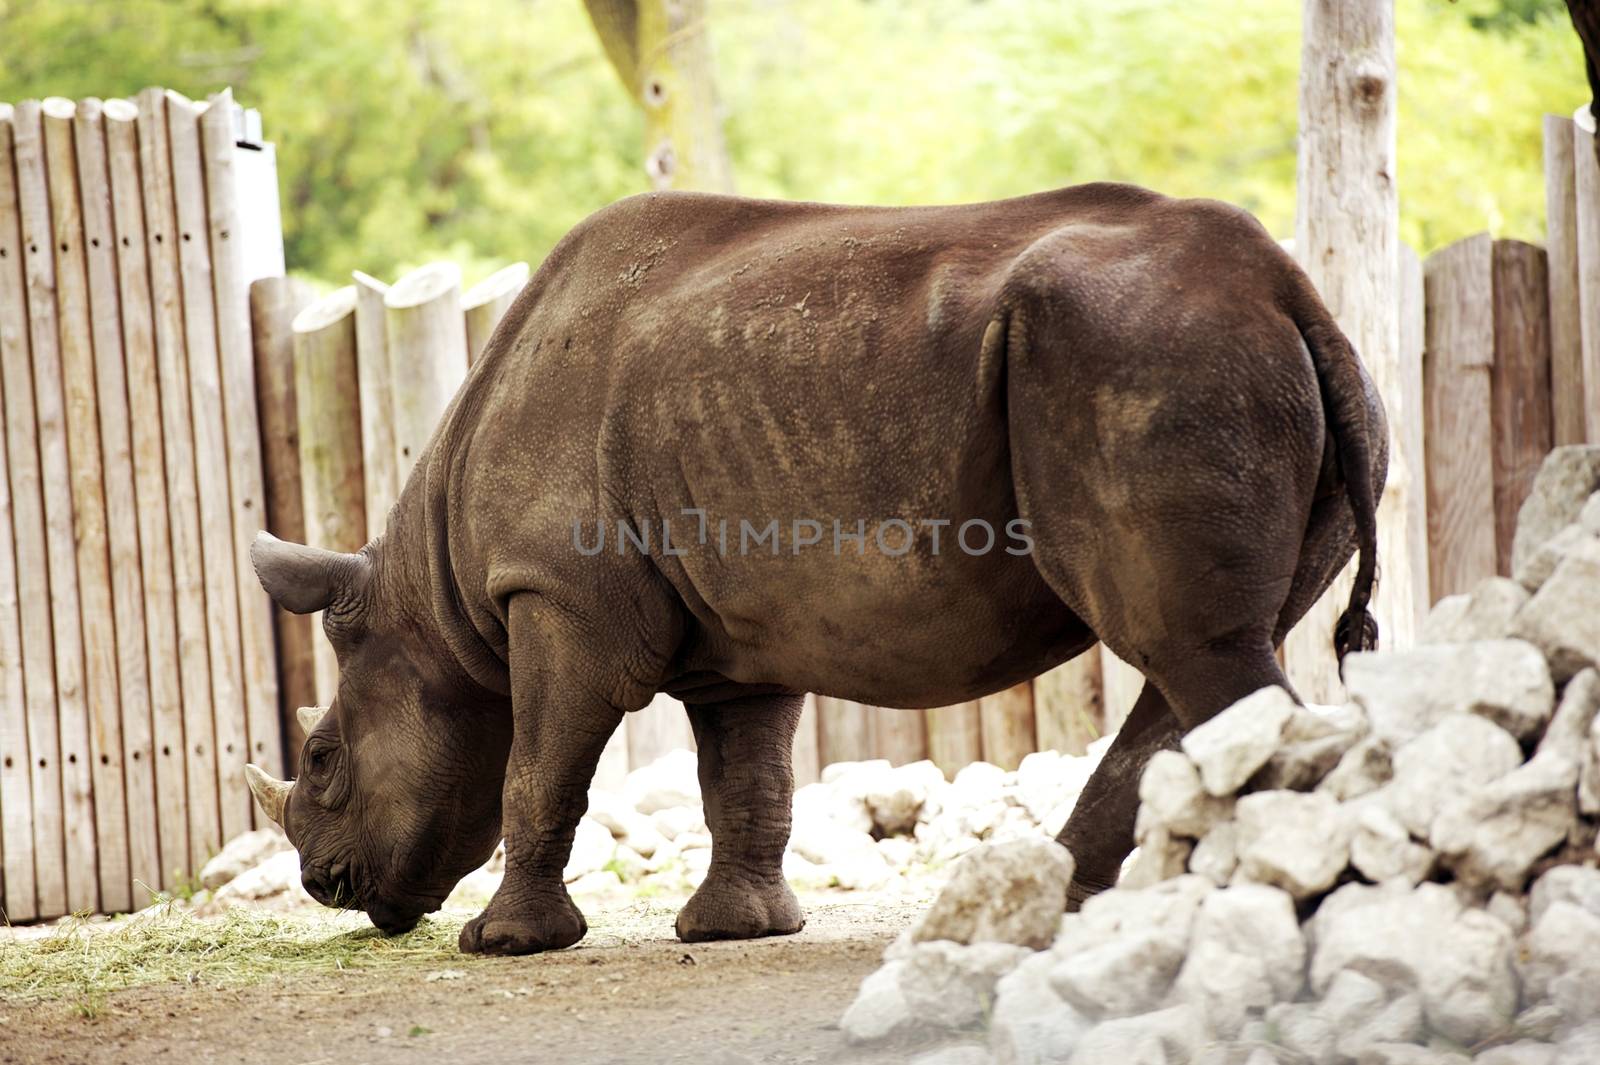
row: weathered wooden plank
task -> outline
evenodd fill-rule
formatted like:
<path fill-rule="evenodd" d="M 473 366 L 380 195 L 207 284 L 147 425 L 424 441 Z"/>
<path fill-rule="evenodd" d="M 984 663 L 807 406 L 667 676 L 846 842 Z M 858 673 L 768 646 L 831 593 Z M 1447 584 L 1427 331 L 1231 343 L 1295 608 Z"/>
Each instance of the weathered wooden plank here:
<path fill-rule="evenodd" d="M 35 919 L 40 911 L 35 884 L 35 813 L 30 772 L 29 717 L 34 701 L 25 676 L 39 640 L 48 640 L 48 600 L 45 588 L 42 509 L 33 426 L 31 385 L 26 376 L 29 357 L 23 259 L 12 154 L 12 108 L 0 103 L 0 472 L 0 572 L 0 840 L 4 915 L 9 922 Z M 45 849 L 55 864 L 54 884 L 59 887 L 61 880 L 59 846 Z M 25 624 L 38 627 L 32 640 L 26 634 Z M 43 667 L 48 674 L 48 646 L 46 642 Z M 28 604 L 23 590 L 38 598 Z M 53 690 L 48 705 L 53 710 Z"/>
<path fill-rule="evenodd" d="M 1035 749 L 1035 718 L 1031 682 L 1025 682 L 981 698 L 980 709 L 984 760 L 1010 770 L 1016 768 L 1024 757 Z"/>
<path fill-rule="evenodd" d="M 74 536 L 73 471 L 58 301 L 55 233 L 47 172 L 44 121 L 39 103 L 28 101 L 16 106 L 14 143 L 24 240 L 34 387 L 44 498 L 57 690 L 56 718 L 44 726 L 57 732 L 65 841 L 67 905 L 71 911 L 99 906 L 85 666 L 78 592 L 78 562 Z M 35 734 L 33 746 L 36 761 L 43 755 Z"/>
<path fill-rule="evenodd" d="M 622 791 L 629 770 L 626 725 L 625 719 L 612 734 L 603 750 L 590 783 L 590 788 L 616 793 Z"/>
<path fill-rule="evenodd" d="M 625 734 L 630 769 L 636 769 L 649 764 L 667 752 L 678 749 L 695 750 L 695 744 L 686 709 L 680 701 L 663 693 L 658 693 L 649 705 L 637 712 L 626 715 Z"/>
<path fill-rule="evenodd" d="M 1103 703 L 1101 661 L 1097 648 L 1090 649 L 1034 679 L 1033 683 L 1036 744 L 1038 750 L 1052 750 L 1075 755 L 1084 755 L 1088 744 L 1106 733 Z"/>
<path fill-rule="evenodd" d="M 201 107 L 170 89 L 167 93 L 167 112 L 178 235 L 178 258 L 181 277 L 193 431 L 209 641 L 220 820 L 224 840 L 253 827 L 254 809 L 241 769 L 249 754 L 244 670 L 226 420 L 204 172 L 200 133 Z"/>
<path fill-rule="evenodd" d="M 295 278 L 273 277 L 256 280 L 250 287 L 253 356 L 264 466 L 266 527 L 275 535 L 295 543 L 306 540 L 295 377 L 293 318 L 316 299 L 310 286 Z M 286 744 L 285 758 L 288 774 L 293 776 L 305 737 L 295 714 L 298 707 L 317 703 L 313 619 L 272 607 L 277 636 L 280 721 Z"/>
<path fill-rule="evenodd" d="M 150 747 L 144 754 L 136 748 L 127 755 L 129 768 L 147 760 L 154 779 L 160 868 L 149 886 L 172 890 L 177 884 L 176 870 L 188 870 L 188 802 L 184 756 L 183 706 L 176 624 L 176 608 L 153 307 L 136 127 L 137 109 L 127 100 L 108 100 L 104 109 L 122 336 L 130 426 L 138 556 L 150 715 Z"/>
<path fill-rule="evenodd" d="M 184 775 L 188 808 L 188 865 L 179 865 L 172 854 L 163 855 L 167 876 L 181 879 L 196 871 L 221 845 L 221 836 L 210 655 L 211 636 L 207 621 L 204 556 L 183 304 L 182 283 L 166 96 L 161 88 L 148 88 L 138 95 L 137 131 L 153 317 L 176 614 L 176 630 L 183 715 Z M 172 752 L 164 741 L 158 755 L 165 762 Z"/>
<path fill-rule="evenodd" d="M 1550 315 L 1551 383 L 1555 445 L 1582 443 L 1586 437 L 1582 335 L 1579 301 L 1577 222 L 1574 145 L 1575 129 L 1571 118 L 1546 114 L 1543 120 L 1546 215 L 1548 296 Z"/>
<path fill-rule="evenodd" d="M 394 401 L 384 302 L 389 286 L 369 275 L 356 271 L 352 274 L 357 293 L 355 317 L 358 371 L 360 385 L 366 517 L 369 538 L 379 536 L 385 528 L 388 513 L 398 496 L 401 485 L 397 471 L 393 421 Z"/>
<path fill-rule="evenodd" d="M 860 703 L 824 696 L 817 696 L 819 723 L 819 760 L 822 767 L 838 762 L 867 760 L 875 757 L 872 747 L 870 710 Z"/>
<path fill-rule="evenodd" d="M 1511 552 L 1517 516 L 1542 462 L 1552 446 L 1553 423 L 1551 381 L 1549 290 L 1545 251 L 1533 244 L 1503 239 L 1493 244 L 1492 263 L 1494 360 L 1491 369 L 1491 411 L 1497 572 L 1511 575 Z"/>
<path fill-rule="evenodd" d="M 963 766 L 982 759 L 983 754 L 981 716 L 979 702 L 971 701 L 926 710 L 930 757 L 948 777 L 953 777 Z M 822 736 L 826 737 L 827 719 L 822 717 Z"/>
<path fill-rule="evenodd" d="M 346 286 L 301 310 L 292 323 L 301 480 L 306 544 L 349 553 L 359 550 L 367 540 L 363 502 L 362 444 L 356 359 L 355 309 L 357 296 L 354 286 Z M 321 628 L 322 613 L 315 614 L 314 665 L 318 705 L 328 705 L 335 694 L 338 674 L 336 656 Z"/>
<path fill-rule="evenodd" d="M 1430 591 L 1437 598 L 1470 590 L 1479 580 L 1497 572 L 1496 553 L 1491 398 L 1491 370 L 1494 356 L 1492 246 L 1487 233 L 1467 238 L 1431 255 L 1425 265 L 1427 315 L 1424 365 L 1426 408 L 1426 441 Z"/>
<path fill-rule="evenodd" d="M 272 605 L 259 584 L 249 559 L 250 546 L 265 522 L 265 490 L 252 352 L 249 304 L 249 275 L 244 261 L 243 226 L 237 186 L 235 132 L 236 107 L 229 90 L 211 96 L 199 124 L 204 173 L 210 259 L 215 310 L 233 540 L 233 574 L 238 602 L 246 747 L 229 758 L 225 749 L 218 770 L 225 778 L 242 776 L 245 761 L 253 761 L 275 776 L 282 776 L 284 739 L 281 725 Z M 259 828 L 265 816 L 253 802 L 249 807 Z"/>
<path fill-rule="evenodd" d="M 1595 148 L 1591 117 L 1586 108 L 1579 108 L 1574 125 L 1574 176 L 1576 236 L 1578 263 L 1578 304 L 1581 324 L 1582 391 L 1585 417 L 1585 437 L 1587 443 L 1600 443 L 1600 165 Z"/>
<path fill-rule="evenodd" d="M 1421 599 L 1410 572 L 1408 541 L 1424 532 L 1413 524 L 1421 514 L 1407 499 L 1418 488 L 1393 414 L 1404 409 L 1405 376 L 1399 361 L 1398 306 L 1398 199 L 1394 180 L 1396 103 L 1393 0 L 1303 0 L 1295 252 L 1328 307 L 1364 362 L 1390 415 L 1390 464 L 1377 515 L 1378 554 L 1384 575 L 1374 594 L 1373 610 L 1388 646 L 1409 646 Z M 1337 619 L 1348 603 L 1353 567 L 1348 567 L 1284 641 L 1287 673 L 1304 699 L 1332 703 L 1342 695 L 1331 639 Z"/>
<path fill-rule="evenodd" d="M 413 466 L 425 448 L 439 420 L 463 380 L 467 369 L 466 331 L 461 308 L 460 271 L 451 263 L 434 263 L 407 274 L 385 293 L 387 336 L 391 375 L 397 483 L 403 487 Z"/>
<path fill-rule="evenodd" d="M 887 759 L 894 765 L 904 765 L 928 758 L 927 728 L 924 710 L 871 707 L 869 716 L 870 742 L 873 757 Z"/>
<path fill-rule="evenodd" d="M 477 359 L 484 349 L 495 328 L 527 282 L 530 271 L 527 262 L 516 262 L 497 271 L 475 285 L 463 295 L 462 300 L 467 339 L 467 352 L 469 365 Z"/>
<path fill-rule="evenodd" d="M 801 715 L 794 740 L 792 751 L 792 763 L 795 788 L 802 787 L 819 779 L 821 766 L 819 757 L 818 714 L 815 694 L 808 693 L 804 698 Z"/>
<path fill-rule="evenodd" d="M 1426 308 L 1422 261 L 1411 248 L 1402 243 L 1399 247 L 1399 324 L 1400 368 L 1404 378 L 1402 386 L 1402 408 L 1396 416 L 1400 422 L 1395 437 L 1408 456 L 1408 466 L 1415 474 L 1414 490 L 1407 495 L 1407 506 L 1414 510 L 1412 528 L 1427 530 L 1427 512 L 1424 377 L 1423 364 L 1426 341 Z M 1414 620 L 1419 624 L 1432 603 L 1427 540 L 1425 535 L 1410 537 L 1406 545 L 1416 595 Z"/>
<path fill-rule="evenodd" d="M 113 628 L 115 679 L 120 715 L 120 783 L 124 790 L 128 879 L 126 905 L 137 907 L 160 888 L 162 872 L 159 846 L 139 534 L 127 379 L 104 122 L 101 101 L 91 98 L 79 102 L 73 122 L 85 250 L 104 501 L 112 613 L 102 623 Z M 98 796 L 101 777 L 113 767 L 103 755 L 96 757 Z M 112 908 L 102 876 L 103 905 Z M 84 610 L 92 605 L 85 595 Z"/>
<path fill-rule="evenodd" d="M 1135 667 L 1120 658 L 1102 644 L 1100 645 L 1103 703 L 1106 732 L 1111 733 L 1119 731 L 1137 699 L 1145 683 L 1145 678 Z"/>

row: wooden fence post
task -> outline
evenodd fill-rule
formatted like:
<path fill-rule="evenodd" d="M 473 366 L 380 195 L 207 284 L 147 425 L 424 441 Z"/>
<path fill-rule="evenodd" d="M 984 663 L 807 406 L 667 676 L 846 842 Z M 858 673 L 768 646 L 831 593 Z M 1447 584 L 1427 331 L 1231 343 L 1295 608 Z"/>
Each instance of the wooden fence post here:
<path fill-rule="evenodd" d="M 22 248 L 12 149 L 12 107 L 0 104 L 0 430 L 0 493 L 4 496 L 0 511 L 0 801 L 3 805 L 4 908 L 8 921 L 30 920 L 64 900 L 58 790 L 53 803 L 42 793 L 35 802 L 30 778 L 34 763 L 29 735 L 31 722 L 54 712 L 54 692 L 49 686 L 49 603 L 43 564 L 44 534 L 30 375 Z M 35 840 L 41 832 L 54 832 L 50 837 Z M 43 679 L 28 674 L 42 669 Z"/>
<path fill-rule="evenodd" d="M 276 655 L 271 603 L 259 584 L 249 558 L 250 546 L 265 522 L 265 491 L 251 342 L 249 288 L 235 167 L 237 110 L 229 90 L 211 96 L 199 122 L 205 181 L 207 235 L 211 259 L 233 543 L 231 578 L 235 581 L 238 606 L 246 745 L 225 757 L 218 768 L 225 776 L 242 778 L 244 762 L 254 761 L 276 777 L 283 773 L 283 735 L 280 718 Z M 256 826 L 264 825 L 264 816 L 253 802 L 247 805 Z"/>
<path fill-rule="evenodd" d="M 1545 251 L 1535 245 L 1513 240 L 1498 240 L 1492 246 L 1492 294 L 1493 362 L 1491 369 L 1492 442 L 1498 573 L 1510 577 L 1512 541 L 1515 533 L 1517 515 L 1553 442 L 1548 280 Z"/>
<path fill-rule="evenodd" d="M 64 361 L 58 330 L 56 248 L 46 170 L 46 146 L 41 105 L 28 100 L 15 108 L 14 141 L 24 243 L 35 398 L 45 513 L 57 698 L 55 714 L 32 735 L 34 756 L 60 768 L 56 782 L 62 794 L 66 863 L 66 903 L 69 911 L 96 908 L 99 900 L 88 728 L 88 712 L 73 514 L 73 466 L 69 456 L 69 426 L 63 373 Z M 47 730 L 59 736 L 59 749 L 52 743 L 46 750 L 39 734 Z"/>
<path fill-rule="evenodd" d="M 1409 538 L 1423 535 L 1423 529 L 1412 527 L 1419 514 L 1407 497 L 1418 489 L 1407 451 L 1397 434 L 1398 414 L 1405 409 L 1405 376 L 1398 362 L 1398 202 L 1395 184 L 1395 76 L 1393 0 L 1304 0 L 1300 100 L 1296 253 L 1328 307 L 1365 362 L 1389 414 L 1391 464 L 1378 510 L 1378 553 L 1384 576 L 1373 601 L 1387 647 L 1409 647 L 1419 609 L 1417 589 L 1409 573 Z M 1348 602 L 1351 569 L 1347 569 L 1285 640 L 1287 672 L 1304 698 L 1316 702 L 1336 702 L 1342 691 L 1331 645 L 1335 621 Z"/>
<path fill-rule="evenodd" d="M 360 271 L 352 274 L 357 293 L 355 316 L 357 356 L 360 393 L 366 523 L 369 539 L 382 535 L 390 509 L 397 498 L 401 486 L 397 472 L 393 422 L 394 404 L 384 300 L 390 286 Z"/>
<path fill-rule="evenodd" d="M 224 396 L 219 347 L 200 130 L 200 108 L 179 93 L 167 91 L 167 112 L 178 230 L 178 257 L 181 277 L 199 503 L 210 653 L 218 790 L 223 840 L 252 828 L 255 810 L 240 768 L 248 755 L 246 700 Z"/>
<path fill-rule="evenodd" d="M 91 98 L 78 103 L 73 125 L 86 261 L 100 456 L 103 461 L 103 494 L 109 556 L 109 590 L 113 610 L 104 623 L 114 623 L 114 680 L 120 706 L 120 764 L 97 755 L 97 794 L 103 778 L 119 769 L 115 783 L 123 785 L 129 886 L 126 897 L 130 906 L 159 888 L 162 880 L 152 746 L 152 727 L 139 538 L 139 519 L 134 477 L 128 387 L 105 133 L 101 101 Z M 111 907 L 102 876 L 102 904 Z M 84 610 L 92 606 L 85 595 Z"/>
<path fill-rule="evenodd" d="M 1587 443 L 1600 443 L 1600 162 L 1597 158 L 1592 117 L 1586 108 L 1580 108 L 1574 121 L 1574 159 L 1575 225 L 1578 262 L 1578 305 L 1582 328 L 1581 343 L 1584 409 L 1586 414 L 1585 434 Z"/>
<path fill-rule="evenodd" d="M 873 757 L 888 759 L 892 765 L 903 765 L 927 759 L 928 743 L 925 711 L 917 709 L 871 707 L 869 715 L 869 741 Z"/>
<path fill-rule="evenodd" d="M 154 322 L 136 129 L 137 108 L 126 100 L 110 100 L 103 105 L 127 389 L 138 545 L 148 691 L 151 715 L 149 759 L 155 782 L 157 833 L 161 866 L 150 886 L 171 889 L 177 885 L 176 871 L 189 869 L 189 810 L 184 759 L 185 746 L 166 470 L 163 454 L 163 418 L 158 379 Z M 129 755 L 130 764 L 140 761 L 136 750 Z"/>
<path fill-rule="evenodd" d="M 303 309 L 293 320 L 295 381 L 306 543 L 331 550 L 355 552 L 366 543 L 359 400 L 354 313 L 357 297 L 354 286 L 346 286 Z M 334 652 L 321 630 L 322 613 L 315 614 L 315 670 L 318 702 L 326 706 L 335 694 L 338 672 Z"/>
<path fill-rule="evenodd" d="M 1408 493 L 1407 505 L 1412 511 L 1412 528 L 1424 530 L 1424 535 L 1411 536 L 1406 545 L 1414 593 L 1414 622 L 1419 625 L 1433 602 L 1430 586 L 1427 523 L 1424 361 L 1426 342 L 1426 310 L 1423 262 L 1410 247 L 1402 243 L 1398 247 L 1399 364 L 1402 375 L 1402 408 L 1398 415 L 1400 424 L 1395 435 L 1408 457 L 1408 468 L 1414 472 L 1413 491 Z"/>
<path fill-rule="evenodd" d="M 466 331 L 461 309 L 460 270 L 451 263 L 436 263 L 417 269 L 398 281 L 385 296 L 387 331 L 393 398 L 393 430 L 395 439 L 397 484 L 403 486 L 467 371 Z"/>
<path fill-rule="evenodd" d="M 1556 446 L 1585 442 L 1586 436 L 1584 372 L 1578 279 L 1577 212 L 1574 147 L 1575 130 L 1573 121 L 1565 117 L 1546 114 L 1543 121 L 1546 204 L 1546 237 L 1550 318 L 1551 388 L 1553 415 L 1553 439 Z"/>
<path fill-rule="evenodd" d="M 1494 356 L 1492 245 L 1487 233 L 1469 237 L 1431 255 L 1425 265 L 1427 311 L 1425 364 L 1427 484 L 1428 496 L 1430 588 L 1436 598 L 1468 591 L 1477 581 L 1497 572 L 1492 444 L 1491 369 Z"/>
<path fill-rule="evenodd" d="M 819 753 L 818 715 L 815 694 L 807 693 L 804 698 L 801 717 L 795 736 L 791 759 L 796 789 L 819 779 L 821 767 Z"/>
<path fill-rule="evenodd" d="M 1100 647 L 1104 719 L 1107 733 L 1118 732 L 1132 709 L 1145 683 L 1145 678 L 1135 667 L 1120 658 L 1102 643 Z"/>
<path fill-rule="evenodd" d="M 293 278 L 271 277 L 254 281 L 249 292 L 252 329 L 252 342 L 265 477 L 265 517 L 269 532 L 296 543 L 306 541 L 295 375 L 293 320 L 315 297 L 309 285 Z M 293 775 L 305 737 L 297 719 L 296 708 L 317 703 L 314 639 L 311 617 L 272 607 L 277 634 L 281 729 L 286 741 L 285 761 L 288 774 Z"/>
<path fill-rule="evenodd" d="M 1034 679 L 1033 684 L 1037 750 L 1055 750 L 1066 754 L 1083 755 L 1089 743 L 1105 734 L 1100 655 L 1097 645 Z"/>
<path fill-rule="evenodd" d="M 817 702 L 819 722 L 819 760 L 822 767 L 839 762 L 868 760 L 874 757 L 871 740 L 871 711 L 860 703 L 818 695 Z"/>
<path fill-rule="evenodd" d="M 189 846 L 186 865 L 176 865 L 170 855 L 164 858 L 169 876 L 183 877 L 196 870 L 221 846 L 210 631 L 207 619 L 206 572 L 184 308 L 169 124 L 165 90 L 153 87 L 138 93 L 136 123 L 152 304 L 176 611 L 176 628 L 182 704 Z M 161 755 L 164 762 L 170 753 L 163 744 Z"/>
<path fill-rule="evenodd" d="M 653 762 L 663 754 L 676 749 L 695 750 L 695 742 L 686 709 L 680 701 L 664 693 L 657 693 L 650 704 L 638 712 L 627 714 L 621 728 L 627 748 L 629 769 L 636 769 Z"/>
<path fill-rule="evenodd" d="M 517 262 L 498 270 L 467 291 L 462 299 L 467 339 L 467 351 L 469 366 L 481 354 L 495 328 L 527 282 L 530 272 L 527 262 Z"/>
<path fill-rule="evenodd" d="M 982 759 L 983 755 L 981 714 L 979 701 L 970 701 L 927 710 L 929 756 L 947 777 L 953 777 L 963 766 Z M 821 722 L 820 741 L 825 755 L 828 750 L 828 731 L 830 723 L 826 713 L 820 713 Z M 822 760 L 825 766 L 830 759 L 825 756 Z M 819 713 L 822 702 L 819 698 Z"/>
<path fill-rule="evenodd" d="M 982 698 L 979 702 L 984 759 L 1007 770 L 1015 770 L 1025 756 L 1035 750 L 1035 715 L 1031 682 L 1024 682 Z"/>

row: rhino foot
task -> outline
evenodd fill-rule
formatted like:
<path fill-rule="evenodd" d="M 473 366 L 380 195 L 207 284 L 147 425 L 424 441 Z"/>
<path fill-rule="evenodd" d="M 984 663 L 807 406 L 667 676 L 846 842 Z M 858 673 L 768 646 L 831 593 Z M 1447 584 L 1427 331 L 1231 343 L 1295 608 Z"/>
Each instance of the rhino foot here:
<path fill-rule="evenodd" d="M 506 912 L 510 907 L 498 907 L 493 900 L 484 912 L 467 923 L 460 932 L 459 947 L 463 953 L 494 955 L 520 955 L 562 949 L 578 942 L 587 932 L 587 921 L 565 893 L 558 902 L 553 900 L 528 912 Z"/>
<path fill-rule="evenodd" d="M 713 870 L 680 912 L 676 922 L 676 933 L 684 943 L 728 939 L 747 939 L 800 932 L 805 922 L 798 901 L 786 882 L 781 879 L 757 882 Z"/>

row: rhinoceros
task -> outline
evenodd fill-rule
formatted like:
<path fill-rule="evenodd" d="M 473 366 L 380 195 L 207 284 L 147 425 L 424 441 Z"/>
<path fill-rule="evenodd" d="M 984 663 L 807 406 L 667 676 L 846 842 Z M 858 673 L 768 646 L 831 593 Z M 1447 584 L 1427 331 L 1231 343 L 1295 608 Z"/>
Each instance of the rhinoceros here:
<path fill-rule="evenodd" d="M 676 918 L 683 941 L 794 933 L 804 916 L 781 871 L 791 817 L 791 747 L 805 691 L 895 708 L 943 706 L 998 692 L 1103 643 L 1148 678 L 1135 706 L 1059 837 L 1077 859 L 1070 902 L 1112 885 L 1132 844 L 1140 772 L 1152 754 L 1249 692 L 1287 683 L 1273 650 L 1355 552 L 1359 570 L 1334 639 L 1337 654 L 1374 646 L 1375 509 L 1388 458 L 1384 410 L 1358 358 L 1301 270 L 1249 214 L 1231 206 L 1103 182 L 971 206 L 876 208 L 662 192 L 621 200 L 583 221 L 548 255 L 465 378 L 377 537 L 353 555 L 259 537 L 252 562 L 270 598 L 293 613 L 320 611 L 339 663 L 338 693 L 308 735 L 293 785 L 249 769 L 254 795 L 301 852 L 304 884 L 317 900 L 363 908 L 384 932 L 408 930 L 505 839 L 504 883 L 459 936 L 463 951 L 515 955 L 569 946 L 587 930 L 561 878 L 598 758 L 623 718 L 666 691 L 687 705 L 713 848 L 707 876 Z"/>

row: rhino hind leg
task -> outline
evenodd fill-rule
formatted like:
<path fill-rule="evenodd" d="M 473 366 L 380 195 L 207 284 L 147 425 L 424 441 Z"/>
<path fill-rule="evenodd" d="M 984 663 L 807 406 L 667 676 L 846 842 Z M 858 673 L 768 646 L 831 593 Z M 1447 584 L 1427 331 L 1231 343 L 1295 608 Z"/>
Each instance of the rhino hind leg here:
<path fill-rule="evenodd" d="M 698 767 L 707 824 L 713 839 L 712 860 L 705 879 L 677 917 L 676 932 L 683 942 L 754 938 L 798 932 L 805 923 L 798 901 L 784 879 L 782 865 L 791 825 L 793 738 L 800 718 L 802 695 L 757 695 L 709 704 L 690 705 L 689 713 L 698 749 Z"/>

